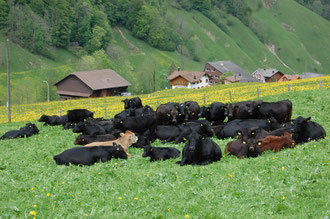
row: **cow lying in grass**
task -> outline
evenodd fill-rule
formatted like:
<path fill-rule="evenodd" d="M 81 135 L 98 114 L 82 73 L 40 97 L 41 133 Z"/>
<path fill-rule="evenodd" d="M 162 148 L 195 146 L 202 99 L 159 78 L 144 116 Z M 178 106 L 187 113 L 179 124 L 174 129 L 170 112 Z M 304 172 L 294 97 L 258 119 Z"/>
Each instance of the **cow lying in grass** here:
<path fill-rule="evenodd" d="M 144 147 L 144 152 L 142 155 L 142 157 L 149 157 L 151 158 L 150 161 L 151 162 L 158 160 L 166 160 L 172 158 L 176 158 L 180 156 L 180 152 L 178 149 L 171 147 L 153 147 L 149 145 Z"/>
<path fill-rule="evenodd" d="M 239 139 L 234 141 L 228 142 L 225 149 L 225 153 L 229 153 L 229 155 L 233 155 L 236 156 L 241 159 L 248 157 L 256 157 L 262 154 L 256 143 L 255 144 L 256 140 L 252 138 L 251 138 L 247 140 Z"/>
<path fill-rule="evenodd" d="M 121 137 L 115 140 L 102 142 L 96 142 L 90 143 L 85 145 L 85 147 L 96 146 L 113 146 L 114 143 L 122 146 L 128 157 L 129 156 L 131 155 L 128 153 L 128 149 L 132 144 L 136 143 L 138 139 L 133 132 L 129 131 L 124 132 L 126 133 L 121 133 L 120 135 Z"/>
<path fill-rule="evenodd" d="M 74 144 L 79 145 L 84 145 L 95 142 L 103 142 L 112 140 L 116 140 L 118 138 L 114 137 L 116 136 L 111 134 L 108 134 L 104 135 L 81 135 L 77 136 L 76 140 L 75 140 Z"/>
<path fill-rule="evenodd" d="M 63 125 L 67 123 L 68 122 L 68 118 L 67 115 L 60 116 L 54 115 L 50 116 L 43 114 L 39 119 L 38 121 L 40 122 L 44 122 L 44 125 L 48 125 L 52 126 Z"/>
<path fill-rule="evenodd" d="M 12 130 L 5 133 L 0 139 L 1 140 L 5 139 L 9 139 L 20 138 L 29 137 L 35 134 L 38 134 L 39 132 L 39 130 L 35 124 L 31 123 L 27 123 L 26 126 L 23 127 L 18 130 Z"/>
<path fill-rule="evenodd" d="M 285 148 L 291 148 L 295 147 L 296 144 L 294 140 L 292 140 L 292 136 L 290 134 L 286 134 L 283 136 L 268 136 L 262 139 L 258 140 L 257 144 L 261 151 L 262 152 L 266 151 L 267 150 L 272 150 L 275 152 L 277 152 L 284 149 Z"/>
<path fill-rule="evenodd" d="M 78 147 L 69 149 L 53 157 L 57 165 L 67 165 L 71 164 L 78 165 L 88 165 L 88 166 L 92 165 L 97 162 L 102 161 L 100 162 L 105 162 L 109 161 L 111 158 L 116 158 L 127 159 L 127 155 L 124 150 L 120 145 L 114 144 L 110 147 L 102 147 L 98 146 L 88 147 Z"/>

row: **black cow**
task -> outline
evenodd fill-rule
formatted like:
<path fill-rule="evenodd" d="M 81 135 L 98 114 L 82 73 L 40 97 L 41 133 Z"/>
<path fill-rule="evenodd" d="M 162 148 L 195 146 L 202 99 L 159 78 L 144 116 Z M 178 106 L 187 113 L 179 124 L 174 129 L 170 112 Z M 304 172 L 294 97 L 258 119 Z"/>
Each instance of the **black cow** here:
<path fill-rule="evenodd" d="M 269 135 L 271 134 L 262 128 L 258 127 L 247 127 L 249 128 L 244 128 L 241 130 L 239 130 L 237 131 L 238 139 L 241 139 L 245 141 L 246 143 L 248 140 L 249 139 L 260 139 L 264 138 Z"/>
<path fill-rule="evenodd" d="M 242 139 L 237 139 L 239 140 L 232 141 L 227 143 L 225 150 L 225 153 L 229 153 L 229 155 L 234 155 L 241 159 L 248 157 L 256 157 L 262 154 L 256 143 L 258 141 L 255 139 L 244 140 Z"/>
<path fill-rule="evenodd" d="M 124 119 L 128 117 L 140 116 L 149 115 L 155 115 L 155 111 L 149 106 L 147 105 L 141 108 L 132 108 L 126 109 L 119 113 L 114 116 L 114 118 L 120 119 Z"/>
<path fill-rule="evenodd" d="M 293 127 L 283 127 L 278 129 L 277 129 L 270 132 L 269 131 L 269 135 L 276 136 L 281 136 L 285 133 L 290 133 L 288 134 L 294 133 L 294 131 Z"/>
<path fill-rule="evenodd" d="M 180 109 L 181 113 L 184 115 L 184 122 L 186 122 L 194 120 L 198 120 L 200 111 L 200 107 L 197 102 L 193 101 L 187 101 L 182 104 L 180 104 Z"/>
<path fill-rule="evenodd" d="M 225 104 L 224 104 L 220 102 L 214 102 L 208 107 L 201 107 L 199 117 L 204 118 L 212 123 L 210 124 L 212 125 L 216 125 L 223 122 L 226 117 L 224 114 L 225 112 Z"/>
<path fill-rule="evenodd" d="M 160 140 L 168 142 L 173 141 L 174 141 L 177 143 L 179 143 L 180 142 L 178 138 L 181 132 L 179 128 L 182 125 L 177 126 L 173 126 L 169 125 L 170 126 L 161 125 L 157 125 L 155 130 L 155 134 L 156 138 L 160 139 Z"/>
<path fill-rule="evenodd" d="M 103 127 L 92 121 L 88 120 L 85 122 L 80 122 L 73 128 L 73 132 L 76 133 L 81 133 L 84 135 L 93 135 L 91 136 L 99 135 L 103 135 L 107 134 L 107 133 Z"/>
<path fill-rule="evenodd" d="M 216 161 L 219 161 L 222 157 L 222 153 L 220 148 L 214 141 L 207 137 L 203 137 L 197 133 L 193 131 L 189 137 L 188 141 L 185 145 L 182 152 L 182 160 L 178 162 L 181 166 L 189 164 L 196 165 L 206 165 Z"/>
<path fill-rule="evenodd" d="M 150 135 L 154 137 L 156 124 L 156 119 L 155 115 L 142 115 L 140 116 L 128 117 L 124 119 L 118 119 L 116 118 L 114 119 L 116 128 L 122 130 L 122 132 L 125 132 L 126 130 L 130 130 L 130 131 L 139 133 L 143 133 L 148 130 L 150 131 Z"/>
<path fill-rule="evenodd" d="M 124 150 L 120 145 L 116 145 L 112 146 L 100 146 L 82 147 L 78 147 L 69 149 L 53 157 L 57 165 L 67 165 L 71 164 L 78 165 L 86 165 L 90 166 L 99 161 L 104 162 L 108 161 L 112 158 L 116 158 L 127 159 L 127 155 Z"/>
<path fill-rule="evenodd" d="M 184 139 L 188 139 L 189 135 L 194 131 L 199 134 L 203 137 L 212 137 L 214 133 L 214 132 L 209 121 L 207 120 L 194 120 L 196 121 L 191 121 L 179 126 L 180 131 L 180 135 L 177 138 L 177 139 L 176 143 L 184 141 Z"/>
<path fill-rule="evenodd" d="M 40 122 L 44 122 L 44 125 L 49 125 L 53 126 L 62 125 L 66 124 L 68 122 L 68 118 L 67 115 L 59 116 L 55 115 L 49 116 L 44 114 L 44 115 L 41 116 L 38 121 Z"/>
<path fill-rule="evenodd" d="M 74 143 L 76 145 L 85 145 L 94 142 L 102 142 L 114 140 L 118 138 L 114 135 L 110 134 L 105 134 L 107 135 L 81 135 L 77 136 L 77 137 Z"/>
<path fill-rule="evenodd" d="M 93 115 L 94 113 L 86 109 L 76 109 L 72 110 L 68 110 L 67 113 L 68 118 L 68 122 L 73 123 L 77 123 L 82 122 L 86 119 L 89 118 L 93 118 Z"/>
<path fill-rule="evenodd" d="M 132 147 L 140 148 L 144 148 L 145 146 L 150 145 L 150 142 L 148 138 L 142 134 L 136 132 L 135 134 L 138 139 L 138 141 L 136 143 L 132 144 Z"/>
<path fill-rule="evenodd" d="M 6 139 L 10 139 L 19 138 L 29 137 L 35 134 L 38 134 L 39 132 L 39 130 L 35 124 L 31 123 L 27 123 L 26 126 L 23 127 L 18 130 L 13 130 L 6 132 L 1 138 L 0 136 L 0 140 Z"/>
<path fill-rule="evenodd" d="M 283 101 L 273 102 L 269 102 L 257 101 L 257 112 L 258 118 L 262 119 L 269 118 L 272 116 L 279 122 L 281 123 L 290 122 L 292 114 L 292 102 L 289 100 L 281 100 Z"/>
<path fill-rule="evenodd" d="M 254 101 L 243 101 L 245 102 L 241 102 L 230 104 L 226 104 L 225 109 L 225 113 L 223 114 L 228 117 L 228 121 L 231 121 L 237 119 L 254 119 L 258 118 L 256 113 L 257 109 L 257 103 Z"/>
<path fill-rule="evenodd" d="M 181 112 L 180 108 L 180 104 L 171 102 L 169 103 L 163 104 L 159 105 L 159 106 L 156 111 L 157 125 L 176 125 L 182 123 L 184 118 L 182 113 Z"/>
<path fill-rule="evenodd" d="M 300 116 L 293 120 L 294 128 L 293 126 L 294 131 L 293 140 L 298 144 L 306 142 L 313 140 L 317 140 L 326 137 L 326 133 L 323 127 L 317 123 L 316 122 L 310 121 L 311 117 L 305 118 L 304 118 Z"/>
<path fill-rule="evenodd" d="M 276 119 L 272 117 L 273 118 L 267 119 L 252 119 L 238 120 L 234 120 L 226 124 L 224 128 L 222 129 L 220 133 L 217 133 L 217 137 L 221 139 L 231 137 L 235 137 L 237 134 L 237 132 L 243 129 L 255 127 L 259 127 L 264 129 L 267 131 L 274 130 L 282 127 L 280 123 L 278 123 Z"/>
<path fill-rule="evenodd" d="M 165 160 L 173 158 L 176 158 L 180 156 L 180 152 L 178 149 L 171 147 L 153 147 L 149 145 L 144 147 L 144 152 L 142 155 L 142 157 L 149 157 L 151 158 L 150 161 L 151 162 L 158 160 Z"/>
<path fill-rule="evenodd" d="M 142 107 L 142 102 L 140 98 L 139 97 L 135 97 L 130 99 L 125 99 L 121 101 L 124 102 L 124 106 L 125 110 L 131 108 L 142 108 L 143 106 Z"/>

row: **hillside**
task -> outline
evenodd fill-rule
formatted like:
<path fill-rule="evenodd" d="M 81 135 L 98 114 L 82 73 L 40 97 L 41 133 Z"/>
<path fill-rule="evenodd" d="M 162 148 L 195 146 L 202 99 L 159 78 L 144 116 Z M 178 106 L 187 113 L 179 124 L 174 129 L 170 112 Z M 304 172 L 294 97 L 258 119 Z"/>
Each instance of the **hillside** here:
<path fill-rule="evenodd" d="M 251 74 L 256 68 L 276 68 L 281 71 L 288 74 L 307 72 L 317 72 L 326 74 L 330 73 L 330 48 L 328 39 L 330 35 L 330 22 L 322 17 L 292 0 L 282 1 L 256 0 L 248 1 L 252 11 L 248 25 L 244 24 L 241 20 L 231 14 L 222 14 L 220 19 L 221 25 L 213 22 L 198 10 L 185 10 L 174 1 L 167 0 L 168 5 L 163 16 L 173 22 L 172 29 L 184 40 L 175 51 L 165 51 L 152 47 L 147 41 L 136 38 L 133 32 L 121 25 L 112 25 L 112 39 L 104 51 L 108 58 L 107 62 L 102 61 L 97 65 L 91 64 L 81 67 L 89 58 L 79 60 L 77 65 L 73 54 L 63 49 L 55 49 L 52 59 L 32 54 L 18 45 L 11 44 L 11 66 L 14 103 L 27 103 L 44 101 L 46 88 L 42 81 L 47 80 L 55 82 L 68 73 L 77 70 L 104 68 L 112 68 L 133 84 L 129 91 L 135 94 L 152 92 L 153 86 L 152 81 L 148 80 L 156 71 L 156 91 L 168 87 L 167 76 L 178 67 L 187 70 L 202 70 L 205 62 L 221 60 L 232 60 Z M 6 69 L 4 43 L 5 39 L 2 34 L 0 38 L 1 42 L 0 71 L 0 104 L 4 104 L 6 97 Z M 57 99 L 54 86 L 51 91 L 51 99 Z M 96 59 L 101 57 L 90 55 Z"/>

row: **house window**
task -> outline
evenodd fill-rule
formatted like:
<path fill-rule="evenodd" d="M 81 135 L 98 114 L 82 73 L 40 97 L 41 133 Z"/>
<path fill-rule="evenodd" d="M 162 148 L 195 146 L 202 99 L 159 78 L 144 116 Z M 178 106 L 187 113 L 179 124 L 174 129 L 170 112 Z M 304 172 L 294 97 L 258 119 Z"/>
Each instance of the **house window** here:
<path fill-rule="evenodd" d="M 202 83 L 202 80 L 200 80 L 200 83 Z"/>
<path fill-rule="evenodd" d="M 216 78 L 219 78 L 219 76 L 217 75 L 213 76 Z"/>
<path fill-rule="evenodd" d="M 215 68 L 212 68 L 212 72 L 215 72 Z"/>
<path fill-rule="evenodd" d="M 207 71 L 210 71 L 210 68 L 206 68 Z"/>
<path fill-rule="evenodd" d="M 210 80 L 206 79 L 206 83 L 210 82 L 208 81 Z"/>

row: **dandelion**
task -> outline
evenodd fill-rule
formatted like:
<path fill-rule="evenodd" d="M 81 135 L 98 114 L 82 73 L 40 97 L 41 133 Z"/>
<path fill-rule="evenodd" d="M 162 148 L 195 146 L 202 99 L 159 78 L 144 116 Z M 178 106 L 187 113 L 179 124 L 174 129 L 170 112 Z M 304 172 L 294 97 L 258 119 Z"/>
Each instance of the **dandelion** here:
<path fill-rule="evenodd" d="M 283 201 L 286 197 L 284 196 L 282 197 Z"/>
<path fill-rule="evenodd" d="M 312 146 L 316 147 L 316 145 L 314 145 Z"/>
<path fill-rule="evenodd" d="M 140 198 L 136 197 L 135 196 L 134 200 L 138 200 Z"/>
<path fill-rule="evenodd" d="M 166 211 L 171 212 L 171 210 L 169 209 Z"/>
<path fill-rule="evenodd" d="M 272 157 L 272 160 L 275 160 L 275 157 Z"/>
<path fill-rule="evenodd" d="M 101 175 L 101 172 L 98 172 L 98 175 Z"/>
<path fill-rule="evenodd" d="M 38 206 L 36 204 L 32 206 L 35 208 Z"/>
<path fill-rule="evenodd" d="M 119 200 L 122 200 L 124 198 L 120 197 L 119 196 Z"/>
<path fill-rule="evenodd" d="M 149 173 L 147 173 L 147 177 L 149 177 Z"/>
<path fill-rule="evenodd" d="M 65 182 L 62 182 L 62 184 L 65 184 Z"/>
<path fill-rule="evenodd" d="M 56 203 L 56 201 L 53 202 Z"/>
<path fill-rule="evenodd" d="M 88 217 L 88 214 L 84 215 L 87 217 Z"/>
<path fill-rule="evenodd" d="M 36 211 L 30 211 L 30 215 L 36 216 Z"/>
<path fill-rule="evenodd" d="M 282 167 L 282 170 L 285 170 L 285 167 Z"/>
<path fill-rule="evenodd" d="M 32 186 L 31 190 L 33 191 L 34 189 Z"/>
<path fill-rule="evenodd" d="M 231 178 L 233 177 L 232 174 L 228 174 L 228 177 Z"/>
<path fill-rule="evenodd" d="M 186 213 L 185 218 L 189 218 L 190 217 L 188 213 L 187 215 Z"/>
<path fill-rule="evenodd" d="M 49 197 L 50 195 L 50 193 L 47 193 L 46 196 Z"/>
<path fill-rule="evenodd" d="M 113 164 L 116 165 L 118 165 L 118 163 Z"/>

